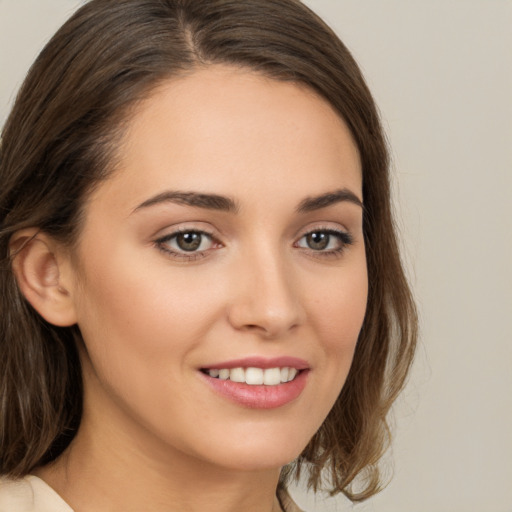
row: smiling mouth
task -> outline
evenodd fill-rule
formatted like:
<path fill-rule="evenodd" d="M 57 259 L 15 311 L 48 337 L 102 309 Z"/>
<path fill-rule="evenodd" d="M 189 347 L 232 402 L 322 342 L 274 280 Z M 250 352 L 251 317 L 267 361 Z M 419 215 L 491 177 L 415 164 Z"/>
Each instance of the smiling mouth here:
<path fill-rule="evenodd" d="M 293 381 L 301 371 L 291 367 L 260 368 L 254 367 L 238 367 L 229 369 L 202 369 L 201 371 L 210 377 L 221 380 L 228 380 L 239 383 L 244 383 L 250 385 L 258 385 L 275 386 Z"/>

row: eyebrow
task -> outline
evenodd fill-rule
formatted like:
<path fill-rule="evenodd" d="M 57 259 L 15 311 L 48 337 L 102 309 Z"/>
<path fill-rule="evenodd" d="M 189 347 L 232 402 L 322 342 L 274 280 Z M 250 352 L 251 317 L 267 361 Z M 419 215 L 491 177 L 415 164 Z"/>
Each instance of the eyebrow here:
<path fill-rule="evenodd" d="M 229 212 L 237 212 L 239 208 L 235 200 L 228 197 L 215 194 L 209 194 L 192 192 L 172 191 L 166 191 L 148 199 L 135 208 L 134 212 L 144 208 L 159 204 L 168 202 L 201 208 Z"/>
<path fill-rule="evenodd" d="M 306 213 L 328 207 L 341 202 L 349 202 L 361 207 L 364 208 L 363 202 L 358 197 L 355 193 L 346 188 L 307 198 L 302 201 L 297 208 L 298 213 Z"/>
<path fill-rule="evenodd" d="M 178 191 L 166 191 L 148 199 L 136 207 L 133 212 L 159 204 L 168 202 L 201 208 L 226 212 L 231 213 L 237 213 L 239 209 L 237 202 L 233 199 L 223 195 Z M 308 197 L 301 201 L 296 209 L 298 213 L 306 213 L 328 207 L 338 203 L 347 201 L 357 205 L 363 208 L 363 204 L 356 194 L 348 189 L 344 188 L 339 190 L 329 192 L 316 196 Z"/>

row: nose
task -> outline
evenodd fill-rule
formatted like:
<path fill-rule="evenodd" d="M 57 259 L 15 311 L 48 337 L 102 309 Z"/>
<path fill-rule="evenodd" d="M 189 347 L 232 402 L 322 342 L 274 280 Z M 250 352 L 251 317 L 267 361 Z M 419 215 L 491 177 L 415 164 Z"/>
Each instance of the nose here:
<path fill-rule="evenodd" d="M 233 292 L 228 312 L 228 318 L 231 325 L 237 330 L 250 331 L 266 339 L 276 339 L 282 337 L 303 323 L 305 314 L 297 291 L 298 287 L 297 279 L 294 275 L 293 269 L 278 255 L 267 254 L 254 255 L 248 260 L 242 261 L 237 269 L 232 273 Z"/>

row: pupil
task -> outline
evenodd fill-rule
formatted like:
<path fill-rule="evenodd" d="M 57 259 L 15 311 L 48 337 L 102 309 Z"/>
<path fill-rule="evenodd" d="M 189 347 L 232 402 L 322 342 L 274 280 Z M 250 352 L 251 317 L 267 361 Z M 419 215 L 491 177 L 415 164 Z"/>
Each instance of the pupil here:
<path fill-rule="evenodd" d="M 310 248 L 316 250 L 322 250 L 327 247 L 329 243 L 329 239 L 330 235 L 325 233 L 310 233 L 307 237 L 307 243 Z"/>
<path fill-rule="evenodd" d="M 187 251 L 194 251 L 198 249 L 201 243 L 201 234 L 197 233 L 190 232 L 188 233 L 181 233 L 177 235 L 177 244 L 182 250 Z"/>

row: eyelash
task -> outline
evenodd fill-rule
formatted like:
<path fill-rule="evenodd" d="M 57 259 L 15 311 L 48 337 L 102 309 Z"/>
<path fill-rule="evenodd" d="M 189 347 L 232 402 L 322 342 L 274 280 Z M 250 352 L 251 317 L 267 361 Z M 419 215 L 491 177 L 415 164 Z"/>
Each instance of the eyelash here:
<path fill-rule="evenodd" d="M 212 234 L 202 230 L 185 228 L 177 230 L 154 241 L 157 248 L 165 254 L 173 258 L 184 261 L 196 261 L 205 257 L 212 248 L 200 251 L 181 252 L 169 248 L 169 242 L 176 239 L 181 234 L 194 234 L 209 238 L 214 245 L 221 245 Z M 300 248 L 298 245 L 300 241 L 313 234 L 322 234 L 337 238 L 340 247 L 328 250 L 319 250 L 303 248 L 313 257 L 322 258 L 332 258 L 340 257 L 347 247 L 353 244 L 353 238 L 351 234 L 345 231 L 328 228 L 319 227 L 311 230 L 303 234 L 298 241 L 294 243 L 294 247 Z"/>

